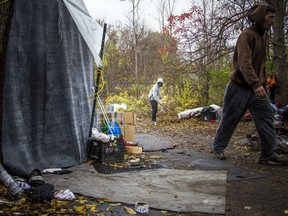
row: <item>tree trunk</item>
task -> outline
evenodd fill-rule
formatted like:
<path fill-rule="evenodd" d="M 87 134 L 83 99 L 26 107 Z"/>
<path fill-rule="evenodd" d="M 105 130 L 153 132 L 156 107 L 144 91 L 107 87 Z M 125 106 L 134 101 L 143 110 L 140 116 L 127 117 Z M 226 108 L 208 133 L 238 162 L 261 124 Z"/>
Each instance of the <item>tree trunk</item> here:
<path fill-rule="evenodd" d="M 273 36 L 273 44 L 272 42 L 273 47 L 275 72 L 277 83 L 279 90 L 277 97 L 277 99 L 280 103 L 282 105 L 286 105 L 288 100 L 287 95 L 288 95 L 287 86 L 287 63 L 286 59 L 287 57 L 285 51 L 285 41 L 284 24 L 285 10 L 287 2 L 284 0 L 277 0 L 279 1 L 271 0 L 267 0 L 267 2 L 273 6 L 276 10 L 275 25 L 274 23 L 273 31 L 274 29 Z"/>

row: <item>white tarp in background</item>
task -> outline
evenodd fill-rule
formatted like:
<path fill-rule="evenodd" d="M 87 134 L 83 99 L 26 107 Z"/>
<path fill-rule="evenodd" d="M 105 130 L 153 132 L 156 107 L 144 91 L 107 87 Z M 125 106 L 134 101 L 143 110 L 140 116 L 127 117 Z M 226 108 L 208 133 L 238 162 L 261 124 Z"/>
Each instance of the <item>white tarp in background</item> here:
<path fill-rule="evenodd" d="M 92 53 L 97 66 L 102 66 L 102 61 L 99 55 L 101 48 L 102 39 L 103 33 L 103 29 L 100 25 L 95 19 L 91 17 L 83 1 L 81 0 L 64 0 L 64 2 L 77 26 L 80 32 Z"/>
<path fill-rule="evenodd" d="M 201 112 L 204 107 L 197 107 L 199 108 L 190 109 L 183 111 L 179 113 L 178 114 L 178 118 L 181 119 L 188 117 L 195 117 L 195 115 L 200 114 L 198 113 L 202 113 Z M 220 106 L 213 104 L 208 106 L 211 107 L 217 112 L 217 116 L 220 117 L 222 116 L 222 108 Z"/>

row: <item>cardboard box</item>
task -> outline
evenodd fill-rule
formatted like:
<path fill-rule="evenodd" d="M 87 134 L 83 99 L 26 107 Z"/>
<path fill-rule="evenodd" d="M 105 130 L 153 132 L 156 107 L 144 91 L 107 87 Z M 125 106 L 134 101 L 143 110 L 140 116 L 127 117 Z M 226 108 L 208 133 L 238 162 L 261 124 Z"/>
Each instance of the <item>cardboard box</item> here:
<path fill-rule="evenodd" d="M 131 124 L 136 125 L 136 114 L 132 112 L 125 112 L 124 115 L 124 124 Z"/>
<path fill-rule="evenodd" d="M 124 117 L 124 113 L 122 112 L 110 112 L 106 113 L 108 118 L 112 123 L 113 119 L 119 124 L 123 124 Z M 99 117 L 102 122 L 105 121 L 104 114 L 102 113 L 100 113 Z"/>
<path fill-rule="evenodd" d="M 125 124 L 124 127 L 124 140 L 127 142 L 132 142 L 132 143 L 134 142 L 135 126 L 136 125 L 129 124 Z"/>
<path fill-rule="evenodd" d="M 141 154 L 142 152 L 142 147 L 140 146 L 125 146 L 125 152 L 128 153 L 137 154 Z"/>

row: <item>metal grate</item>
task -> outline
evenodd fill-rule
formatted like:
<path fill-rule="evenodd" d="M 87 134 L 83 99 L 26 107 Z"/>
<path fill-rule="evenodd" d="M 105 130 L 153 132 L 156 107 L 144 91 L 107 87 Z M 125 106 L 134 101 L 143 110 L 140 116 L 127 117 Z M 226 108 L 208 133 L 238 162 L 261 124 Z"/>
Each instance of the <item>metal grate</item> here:
<path fill-rule="evenodd" d="M 147 166 L 131 167 L 113 167 L 108 165 L 102 164 L 95 162 L 94 161 L 93 165 L 95 169 L 98 173 L 107 174 L 111 174 L 127 172 L 134 172 L 147 170 L 163 168 L 164 167 L 158 164 L 152 164 Z"/>

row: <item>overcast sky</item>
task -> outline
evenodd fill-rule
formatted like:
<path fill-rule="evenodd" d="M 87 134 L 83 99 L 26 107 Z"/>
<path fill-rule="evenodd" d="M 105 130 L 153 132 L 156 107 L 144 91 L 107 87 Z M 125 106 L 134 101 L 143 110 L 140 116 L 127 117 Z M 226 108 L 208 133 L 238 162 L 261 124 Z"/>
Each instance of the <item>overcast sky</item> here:
<path fill-rule="evenodd" d="M 117 0 L 84 0 L 86 6 L 92 17 L 99 19 L 104 19 L 107 24 L 111 24 L 119 22 L 124 23 L 128 22 L 129 11 L 131 10 L 131 4 L 129 1 Z M 141 12 L 141 17 L 145 22 L 146 26 L 156 31 L 159 30 L 159 24 L 157 20 L 159 14 L 156 9 L 156 4 L 157 0 L 142 0 L 140 7 Z M 191 4 L 191 0 L 176 0 L 176 13 L 180 13 L 189 9 Z"/>

